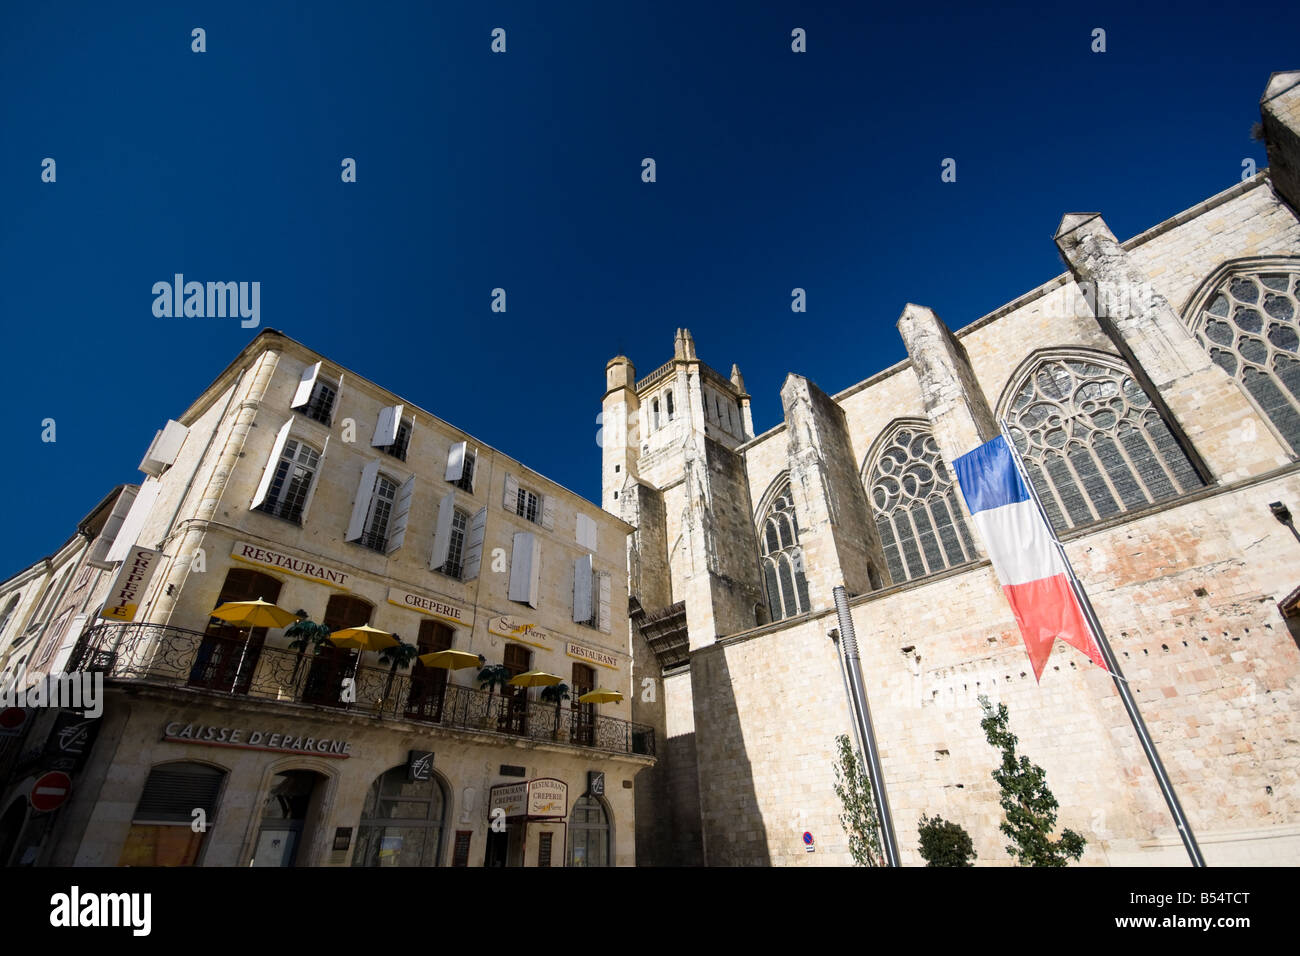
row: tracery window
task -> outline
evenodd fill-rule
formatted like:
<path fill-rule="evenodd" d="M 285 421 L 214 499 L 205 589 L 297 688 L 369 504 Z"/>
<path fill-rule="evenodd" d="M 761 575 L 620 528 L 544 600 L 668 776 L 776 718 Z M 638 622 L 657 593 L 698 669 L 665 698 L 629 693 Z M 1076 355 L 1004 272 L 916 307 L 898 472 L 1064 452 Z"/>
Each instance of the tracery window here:
<path fill-rule="evenodd" d="M 760 536 L 764 581 L 772 622 L 809 611 L 811 607 L 804 568 L 802 551 L 798 544 L 798 530 L 788 480 L 772 502 L 760 527 Z"/>
<path fill-rule="evenodd" d="M 1055 528 L 1077 527 L 1202 487 L 1204 482 L 1144 391 L 1125 368 L 1088 358 L 1047 358 L 1036 364 L 1014 389 L 1006 417 L 1011 434 Z"/>
<path fill-rule="evenodd" d="M 904 424 L 886 441 L 871 470 L 868 490 L 885 557 L 894 583 L 926 576 L 975 559 L 976 551 L 956 494 L 953 478 L 941 456 L 933 436 L 924 428 Z"/>
<path fill-rule="evenodd" d="M 1243 386 L 1294 453 L 1300 450 L 1300 271 L 1262 272 L 1230 276 L 1191 321 L 1191 331 L 1212 360 Z"/>

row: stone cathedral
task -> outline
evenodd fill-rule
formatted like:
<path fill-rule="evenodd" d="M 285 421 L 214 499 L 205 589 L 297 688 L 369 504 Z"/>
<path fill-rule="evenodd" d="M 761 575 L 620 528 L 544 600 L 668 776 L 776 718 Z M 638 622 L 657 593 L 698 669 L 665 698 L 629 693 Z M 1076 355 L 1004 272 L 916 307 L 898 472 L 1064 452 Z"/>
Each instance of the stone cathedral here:
<path fill-rule="evenodd" d="M 999 759 L 980 731 L 979 694 L 1007 703 L 1023 754 L 1043 767 L 1060 807 L 1058 823 L 1086 836 L 1085 865 L 1187 865 L 1187 856 L 1111 678 L 1059 641 L 1039 682 L 948 463 L 1007 428 L 1107 634 L 1209 865 L 1300 864 L 1300 539 L 1288 512 L 1300 513 L 1300 83 L 1299 71 L 1272 75 L 1260 105 L 1270 168 L 1121 243 L 1098 212 L 1065 214 L 1054 238 L 1068 271 L 956 331 L 925 305 L 906 304 L 897 325 L 910 357 L 832 396 L 793 372 L 781 388 L 784 422 L 756 436 L 741 370 L 723 374 L 701 361 L 689 330 L 679 330 L 668 362 L 640 377 L 624 355 L 607 363 L 604 408 L 602 507 L 636 527 L 627 545 L 637 686 L 632 718 L 655 725 L 662 741 L 658 765 L 637 778 L 637 861 L 649 865 L 823 865 L 851 863 L 834 790 L 835 738 L 853 726 L 836 649 L 832 588 L 845 585 L 862 655 L 862 668 L 903 862 L 916 865 L 920 815 L 937 814 L 968 829 L 982 865 L 1009 863 L 992 772 Z"/>

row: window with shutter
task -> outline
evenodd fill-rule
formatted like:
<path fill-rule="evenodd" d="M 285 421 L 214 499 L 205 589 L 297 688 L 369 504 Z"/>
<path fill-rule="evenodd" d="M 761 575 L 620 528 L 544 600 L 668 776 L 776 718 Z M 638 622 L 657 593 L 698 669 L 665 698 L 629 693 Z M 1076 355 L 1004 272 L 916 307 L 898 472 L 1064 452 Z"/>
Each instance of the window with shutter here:
<path fill-rule="evenodd" d="M 481 561 L 485 532 L 487 509 L 483 508 L 476 513 L 470 522 L 468 529 L 466 547 L 466 554 L 464 562 L 463 579 L 467 581 L 477 578 L 480 570 Z"/>
<path fill-rule="evenodd" d="M 277 458 L 272 458 L 263 477 L 263 483 L 255 496 L 253 508 L 295 523 L 301 523 L 309 495 L 320 460 L 320 452 L 305 443 L 291 439 L 285 441 Z"/>
<path fill-rule="evenodd" d="M 508 596 L 509 600 L 527 604 L 535 609 L 538 605 L 540 565 L 539 561 L 540 543 L 536 535 L 527 531 L 514 534 Z"/>
<path fill-rule="evenodd" d="M 392 553 L 403 545 L 413 498 L 415 478 L 411 476 L 402 485 L 398 493 L 391 519 L 391 527 L 386 548 L 386 553 Z"/>
<path fill-rule="evenodd" d="M 593 559 L 591 555 L 584 555 L 576 560 L 574 565 L 573 622 L 593 626 L 596 613 L 594 601 L 597 581 L 593 568 Z"/>

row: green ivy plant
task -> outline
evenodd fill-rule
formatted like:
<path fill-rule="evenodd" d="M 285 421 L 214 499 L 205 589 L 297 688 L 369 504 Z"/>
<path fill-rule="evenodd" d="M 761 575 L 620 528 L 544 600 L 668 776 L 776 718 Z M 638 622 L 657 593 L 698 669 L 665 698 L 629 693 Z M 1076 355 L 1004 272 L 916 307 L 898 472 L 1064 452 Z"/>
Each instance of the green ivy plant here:
<path fill-rule="evenodd" d="M 879 828 L 871 786 L 862 757 L 852 749 L 847 735 L 839 735 L 836 740 L 840 757 L 834 766 L 836 778 L 834 789 L 844 808 L 839 820 L 849 838 L 849 851 L 856 865 L 877 867 L 885 865 L 880 843 Z"/>

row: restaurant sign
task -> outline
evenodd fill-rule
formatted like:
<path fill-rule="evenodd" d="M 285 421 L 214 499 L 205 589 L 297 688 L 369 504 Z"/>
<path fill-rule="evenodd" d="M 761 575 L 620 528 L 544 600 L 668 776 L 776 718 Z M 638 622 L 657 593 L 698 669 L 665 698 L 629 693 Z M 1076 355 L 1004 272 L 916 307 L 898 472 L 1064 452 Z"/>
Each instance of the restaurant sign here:
<path fill-rule="evenodd" d="M 345 590 L 350 590 L 351 575 L 345 572 L 286 554 L 245 542 L 237 542 L 231 553 L 232 559 L 261 567 L 268 567 L 295 576 L 314 581 Z"/>
<path fill-rule="evenodd" d="M 612 669 L 618 669 L 618 660 L 616 656 L 608 652 L 587 647 L 569 640 L 566 644 L 566 654 L 571 657 Z"/>
<path fill-rule="evenodd" d="M 490 620 L 488 628 L 490 633 L 549 651 L 553 645 L 553 635 L 534 624 L 509 616 L 501 616 Z"/>
<path fill-rule="evenodd" d="M 159 552 L 148 548 L 135 547 L 129 551 L 117 573 L 109 592 L 110 596 L 99 616 L 106 618 L 126 622 L 133 621 L 144 595 L 145 590 L 158 564 Z"/>
<path fill-rule="evenodd" d="M 391 587 L 388 593 L 388 602 L 395 605 L 408 608 L 457 624 L 466 625 L 466 617 L 464 609 L 426 596 Z"/>
<path fill-rule="evenodd" d="M 490 820 L 499 808 L 506 818 L 547 819 L 561 819 L 567 816 L 567 784 L 555 778 L 538 778 L 527 782 L 498 785 L 491 788 L 488 811 Z"/>
<path fill-rule="evenodd" d="M 173 721 L 166 724 L 163 731 L 162 740 L 166 741 L 298 754 L 308 754 L 336 758 L 351 757 L 351 745 L 349 741 L 335 738 L 318 738 L 287 732 L 274 732 L 244 728 L 225 727 Z"/>

